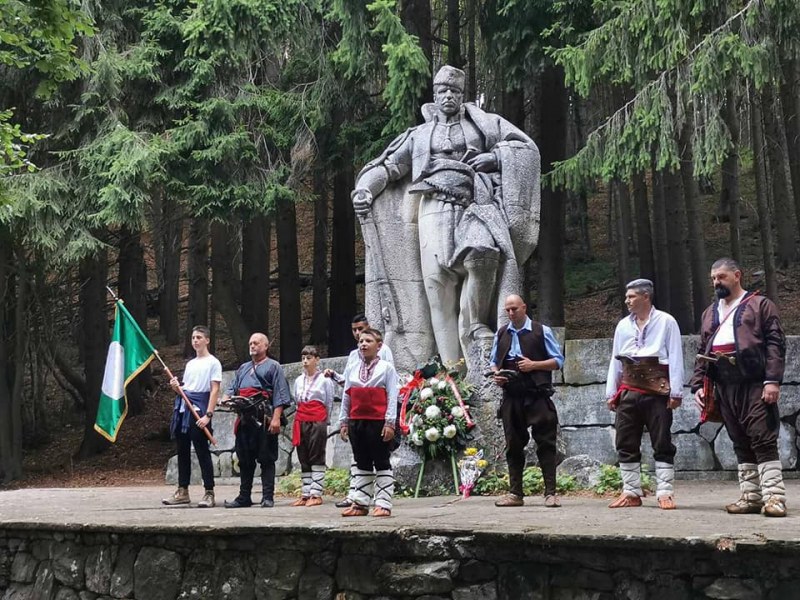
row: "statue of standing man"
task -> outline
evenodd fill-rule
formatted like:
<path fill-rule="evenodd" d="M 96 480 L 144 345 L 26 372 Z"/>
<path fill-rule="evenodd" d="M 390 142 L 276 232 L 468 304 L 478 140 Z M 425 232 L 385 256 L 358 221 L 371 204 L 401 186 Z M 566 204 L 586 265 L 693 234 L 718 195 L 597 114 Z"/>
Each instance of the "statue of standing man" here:
<path fill-rule="evenodd" d="M 354 208 L 361 220 L 367 252 L 367 310 L 384 329 L 401 366 L 411 369 L 437 351 L 445 363 L 452 363 L 467 355 L 471 343 L 491 344 L 494 330 L 505 321 L 502 303 L 507 295 L 521 292 L 521 267 L 535 249 L 539 227 L 540 195 L 540 154 L 534 142 L 521 130 L 498 115 L 485 112 L 472 103 L 463 103 L 465 72 L 446 65 L 434 76 L 434 104 L 423 105 L 424 124 L 410 128 L 394 140 L 378 158 L 367 164 L 358 176 L 352 196 Z"/>

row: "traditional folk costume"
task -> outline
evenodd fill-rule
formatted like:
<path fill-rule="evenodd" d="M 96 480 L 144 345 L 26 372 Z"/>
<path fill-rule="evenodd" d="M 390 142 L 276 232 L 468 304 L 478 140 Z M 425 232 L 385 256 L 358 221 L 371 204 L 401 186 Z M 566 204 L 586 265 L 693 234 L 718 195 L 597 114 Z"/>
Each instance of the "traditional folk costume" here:
<path fill-rule="evenodd" d="M 499 411 L 504 430 L 511 495 L 523 498 L 523 486 L 522 477 L 525 464 L 525 447 L 532 436 L 537 446 L 536 450 L 545 485 L 545 496 L 556 495 L 556 445 L 558 421 L 557 411 L 551 397 L 553 393 L 551 371 L 537 370 L 525 373 L 519 371 L 517 360 L 523 357 L 536 361 L 555 359 L 559 369 L 563 366 L 564 359 L 557 341 L 551 329 L 527 317 L 524 325 L 518 329 L 511 323 L 500 328 L 496 333 L 490 357 L 490 365 L 499 369 L 516 371 L 517 375 L 503 387 L 503 398 Z"/>
<path fill-rule="evenodd" d="M 351 481 L 353 490 L 350 499 L 359 507 L 366 510 L 374 496 L 375 506 L 391 511 L 394 486 L 394 479 L 389 457 L 394 446 L 394 441 L 384 442 L 381 435 L 384 425 L 396 428 L 397 404 L 399 381 L 397 373 L 389 362 L 377 357 L 368 364 L 362 358 L 357 365 L 346 368 L 339 427 L 347 425 L 356 468 Z"/>
<path fill-rule="evenodd" d="M 704 377 L 708 376 L 714 383 L 714 397 L 704 400 L 717 402 L 725 427 L 732 441 L 738 461 L 738 475 L 742 497 L 738 502 L 727 507 L 729 513 L 758 513 L 765 504 L 765 514 L 772 516 L 785 516 L 785 490 L 777 444 L 779 432 L 779 411 L 777 403 L 768 404 L 762 400 L 763 386 L 769 383 L 781 384 L 783 378 L 786 347 L 784 334 L 775 304 L 767 298 L 746 292 L 737 299 L 721 299 L 707 308 L 702 318 L 699 354 L 712 358 L 714 362 L 699 359 L 696 363 L 691 385 L 693 393 L 703 387 Z"/>
<path fill-rule="evenodd" d="M 355 461 L 350 465 L 350 483 L 348 493 L 346 497 L 343 501 L 337 503 L 337 506 L 342 507 L 348 506 L 352 503 L 355 490 L 355 486 L 354 479 L 357 468 Z M 357 369 L 362 360 L 360 349 L 356 348 L 350 352 L 345 368 L 345 374 L 350 369 Z M 393 354 L 388 345 L 384 343 L 379 349 L 378 356 L 381 360 L 386 362 L 394 366 Z M 345 385 L 345 378 L 344 374 L 334 373 L 333 380 L 340 385 Z"/>
<path fill-rule="evenodd" d="M 269 421 L 275 408 L 288 406 L 291 402 L 289 387 L 280 364 L 271 358 L 267 358 L 256 365 L 253 361 L 244 363 L 237 369 L 233 380 L 226 391 L 227 396 L 237 395 L 251 397 L 261 393 L 266 393 L 268 398 L 265 404 L 240 415 L 234 425 L 236 453 L 239 461 L 240 479 L 240 492 L 235 502 L 239 506 L 251 506 L 251 494 L 256 462 L 261 465 L 262 496 L 262 506 L 271 506 L 274 498 L 275 476 L 275 465 L 279 452 L 278 435 L 268 433 Z"/>
<path fill-rule="evenodd" d="M 623 493 L 637 500 L 637 506 L 643 494 L 641 486 L 641 457 L 640 447 L 644 426 L 648 429 L 654 454 L 657 498 L 673 495 L 675 445 L 671 441 L 672 412 L 668 406 L 669 397 L 683 399 L 683 357 L 680 329 L 672 315 L 652 307 L 645 325 L 640 329 L 634 314 L 622 319 L 616 327 L 606 386 L 606 398 L 613 399 L 616 407 L 616 445 L 623 482 Z"/>
<path fill-rule="evenodd" d="M 194 447 L 200 468 L 204 487 L 207 492 L 213 492 L 215 483 L 211 456 L 208 440 L 201 428 L 196 426 L 194 418 L 179 394 L 174 401 L 174 408 L 170 425 L 170 434 L 177 444 L 178 488 L 187 489 L 191 478 L 191 447 Z M 207 415 L 212 382 L 222 382 L 222 369 L 220 361 L 215 356 L 209 355 L 192 359 L 187 363 L 183 376 L 182 388 L 200 416 Z M 207 427 L 212 433 L 211 423 Z M 165 504 L 172 503 L 165 500 Z M 185 501 L 188 503 L 188 494 Z"/>
<path fill-rule="evenodd" d="M 334 385 L 331 380 L 323 376 L 321 370 L 311 375 L 304 373 L 296 378 L 294 386 L 294 393 L 297 406 L 293 427 L 292 443 L 297 449 L 298 458 L 300 462 L 302 482 L 301 499 L 322 498 L 326 461 L 327 427 L 334 400 Z"/>

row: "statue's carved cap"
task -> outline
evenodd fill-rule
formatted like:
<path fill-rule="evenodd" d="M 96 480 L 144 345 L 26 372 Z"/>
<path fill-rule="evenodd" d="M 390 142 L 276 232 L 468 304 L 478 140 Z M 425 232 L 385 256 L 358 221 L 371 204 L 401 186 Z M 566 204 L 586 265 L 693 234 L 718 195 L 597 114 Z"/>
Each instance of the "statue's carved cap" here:
<path fill-rule="evenodd" d="M 433 81 L 433 86 L 444 85 L 457 89 L 462 92 L 464 91 L 465 87 L 466 75 L 464 71 L 448 65 L 444 65 L 436 74 Z"/>

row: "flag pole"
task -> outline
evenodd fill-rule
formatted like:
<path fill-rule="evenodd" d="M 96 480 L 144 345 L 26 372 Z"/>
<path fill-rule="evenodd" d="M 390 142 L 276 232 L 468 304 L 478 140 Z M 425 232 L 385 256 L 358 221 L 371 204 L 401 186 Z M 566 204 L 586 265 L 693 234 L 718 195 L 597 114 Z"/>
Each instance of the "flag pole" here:
<path fill-rule="evenodd" d="M 201 418 L 197 412 L 193 404 L 189 399 L 180 385 L 178 385 L 178 391 L 188 409 L 194 418 L 196 423 Z M 153 352 L 155 356 L 161 364 L 170 379 L 176 378 L 161 357 L 157 349 L 153 348 Z M 211 444 L 216 447 L 217 445 L 217 441 L 206 426 L 205 428 L 201 428 Z M 123 302 L 113 291 L 109 286 L 105 286 L 116 302 Z"/>

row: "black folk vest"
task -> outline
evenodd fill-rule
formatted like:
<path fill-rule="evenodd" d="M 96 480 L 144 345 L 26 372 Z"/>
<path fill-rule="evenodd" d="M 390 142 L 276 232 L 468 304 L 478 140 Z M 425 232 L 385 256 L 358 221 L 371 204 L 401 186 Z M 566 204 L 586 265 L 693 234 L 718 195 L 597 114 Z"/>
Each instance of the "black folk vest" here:
<path fill-rule="evenodd" d="M 535 361 L 543 361 L 551 358 L 546 349 L 544 333 L 542 323 L 531 320 L 532 327 L 530 331 L 526 330 L 517 333 L 523 356 Z M 498 329 L 497 338 L 496 364 L 501 368 L 506 368 L 504 361 L 511 347 L 512 339 L 512 334 L 508 332 L 508 324 Z M 536 370 L 526 374 L 531 377 L 537 386 L 547 386 L 552 384 L 552 371 L 546 371 Z"/>

